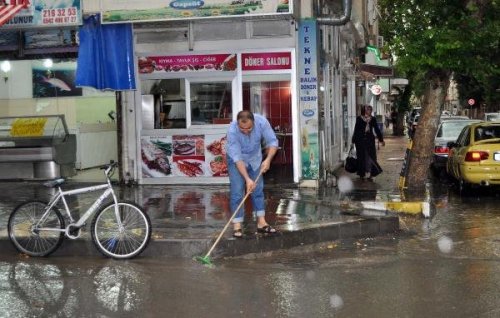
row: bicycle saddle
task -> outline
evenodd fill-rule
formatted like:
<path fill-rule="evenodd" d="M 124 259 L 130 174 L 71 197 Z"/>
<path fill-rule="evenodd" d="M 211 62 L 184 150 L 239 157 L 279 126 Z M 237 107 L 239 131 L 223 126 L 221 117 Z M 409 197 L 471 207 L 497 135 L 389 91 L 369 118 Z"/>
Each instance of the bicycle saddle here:
<path fill-rule="evenodd" d="M 57 178 L 59 179 L 50 180 L 43 183 L 44 186 L 51 188 L 62 185 L 65 181 L 65 179 L 63 178 Z"/>

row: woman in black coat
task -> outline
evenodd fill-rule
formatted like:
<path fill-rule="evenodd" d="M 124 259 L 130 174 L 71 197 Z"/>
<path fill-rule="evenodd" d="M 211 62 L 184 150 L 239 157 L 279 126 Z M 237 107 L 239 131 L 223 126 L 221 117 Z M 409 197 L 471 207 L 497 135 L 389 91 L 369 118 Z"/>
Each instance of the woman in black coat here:
<path fill-rule="evenodd" d="M 375 142 L 375 133 L 382 146 L 386 146 L 382 134 L 376 121 L 375 117 L 372 116 L 372 106 L 366 105 L 361 115 L 357 117 L 354 129 L 352 140 L 356 147 L 357 162 L 358 166 L 357 173 L 361 179 L 365 179 L 365 176 L 368 180 L 372 181 L 374 177 L 382 172 L 382 170 L 377 161 Z"/>

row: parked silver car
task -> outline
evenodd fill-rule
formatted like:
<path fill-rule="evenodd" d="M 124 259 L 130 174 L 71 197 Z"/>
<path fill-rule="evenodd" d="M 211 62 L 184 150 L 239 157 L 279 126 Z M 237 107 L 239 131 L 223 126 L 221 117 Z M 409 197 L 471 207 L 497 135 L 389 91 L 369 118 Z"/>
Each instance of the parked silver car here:
<path fill-rule="evenodd" d="M 447 145 L 448 142 L 456 141 L 460 133 L 464 127 L 470 124 L 474 123 L 481 122 L 480 120 L 469 119 L 465 119 L 449 119 L 442 121 L 439 125 L 435 136 L 434 143 L 434 151 L 431 166 L 434 172 L 438 175 L 445 170 L 448 157 L 449 149 Z"/>
<path fill-rule="evenodd" d="M 500 121 L 500 112 L 495 112 L 497 113 L 485 113 L 484 120 L 487 121 Z"/>
<path fill-rule="evenodd" d="M 440 119 L 440 123 L 447 120 L 470 120 L 470 118 L 466 116 L 459 116 L 451 115 L 449 116 L 441 116 Z"/>

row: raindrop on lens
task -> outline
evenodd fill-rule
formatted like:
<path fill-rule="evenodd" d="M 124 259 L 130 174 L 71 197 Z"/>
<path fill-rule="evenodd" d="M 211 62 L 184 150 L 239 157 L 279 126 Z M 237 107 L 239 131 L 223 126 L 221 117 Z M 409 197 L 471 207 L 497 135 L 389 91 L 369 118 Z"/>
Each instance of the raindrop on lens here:
<path fill-rule="evenodd" d="M 339 191 L 344 192 L 350 192 L 353 188 L 353 184 L 351 179 L 347 176 L 342 176 L 338 179 L 338 183 L 337 181 Z"/>
<path fill-rule="evenodd" d="M 438 246 L 439 250 L 443 253 L 450 253 L 453 247 L 453 242 L 450 238 L 446 236 L 443 236 L 438 239 Z"/>
<path fill-rule="evenodd" d="M 330 296 L 330 304 L 332 308 L 336 309 L 340 309 L 343 305 L 343 300 L 339 295 L 333 294 L 335 295 Z"/>
<path fill-rule="evenodd" d="M 309 280 L 313 280 L 315 277 L 315 275 L 314 271 L 309 270 L 309 271 L 306 272 L 306 278 Z"/>

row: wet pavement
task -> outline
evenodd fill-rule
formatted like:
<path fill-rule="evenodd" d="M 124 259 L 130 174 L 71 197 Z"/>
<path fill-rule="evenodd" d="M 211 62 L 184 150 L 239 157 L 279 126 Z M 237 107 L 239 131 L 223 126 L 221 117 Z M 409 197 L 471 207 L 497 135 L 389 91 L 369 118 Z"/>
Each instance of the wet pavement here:
<path fill-rule="evenodd" d="M 0 317 L 285 317 L 500 317 L 500 191 L 496 188 L 477 190 L 462 198 L 449 182 L 434 180 L 429 185 L 435 210 L 431 219 L 403 215 L 399 216 L 400 231 L 391 234 L 342 239 L 235 257 L 217 259 L 214 267 L 209 268 L 190 259 L 172 258 L 140 257 L 132 261 L 115 261 L 98 256 L 31 258 L 5 251 L 0 254 Z M 341 209 L 340 215 L 366 219 L 357 215 L 367 211 L 349 211 L 343 203 L 352 200 L 395 198 L 398 194 L 388 183 L 380 183 L 378 178 L 376 183 L 363 183 L 353 180 L 353 191 L 344 193 L 332 188 L 306 189 L 269 187 L 265 190 L 268 202 L 276 213 L 273 222 L 286 226 L 280 215 L 295 214 L 301 226 L 319 225 L 337 218 L 336 210 Z M 176 188 L 147 187 L 148 196 L 130 189 L 124 190 L 123 195 L 145 200 L 150 210 L 164 211 L 165 218 L 155 217 L 155 233 L 178 233 L 180 240 L 203 230 L 207 236 L 218 232 L 230 212 L 218 213 L 195 212 L 197 204 L 182 212 L 174 210 Z M 5 201 L 10 194 L 23 197 L 44 196 L 46 190 L 30 186 L 23 191 L 4 188 L 0 192 L 2 207 L 14 205 L 14 201 Z M 226 188 L 210 189 L 227 196 Z M 71 204 L 84 205 L 85 199 Z"/>
<path fill-rule="evenodd" d="M 397 185 L 407 141 L 405 137 L 395 137 L 389 136 L 386 140 L 386 147 L 380 147 L 378 154 L 380 163 L 384 171 L 374 182 L 361 181 L 353 174 L 347 174 L 340 168 L 338 172 L 337 187 L 301 188 L 291 182 L 280 183 L 279 176 L 269 174 L 266 178 L 265 194 L 266 198 L 266 217 L 269 223 L 279 228 L 282 234 L 272 237 L 255 236 L 255 227 L 250 204 L 246 205 L 246 239 L 236 240 L 231 238 L 230 228 L 215 251 L 215 257 L 258 253 L 332 240 L 371 237 L 397 232 L 399 228 L 398 217 L 381 211 L 366 211 L 349 203 L 365 200 L 385 201 L 401 199 Z M 142 255 L 146 256 L 190 257 L 202 254 L 210 247 L 214 239 L 220 232 L 231 215 L 229 208 L 229 189 L 226 185 L 200 186 L 174 186 L 142 185 L 144 186 L 116 187 L 117 193 L 121 199 L 134 201 L 143 207 L 150 217 L 153 225 L 153 232 L 151 244 Z M 6 227 L 9 213 L 18 204 L 27 200 L 37 199 L 47 201 L 53 190 L 43 187 L 41 182 L 1 182 L 0 187 L 0 249 L 15 253 L 7 238 Z M 82 239 L 74 241 L 66 239 L 62 246 L 54 255 L 98 255 L 88 237 L 88 231 L 84 231 Z M 84 210 L 92 203 L 95 196 L 91 194 L 85 194 L 68 201 L 70 207 L 76 210 Z M 77 188 L 88 184 L 69 180 L 63 189 Z"/>

